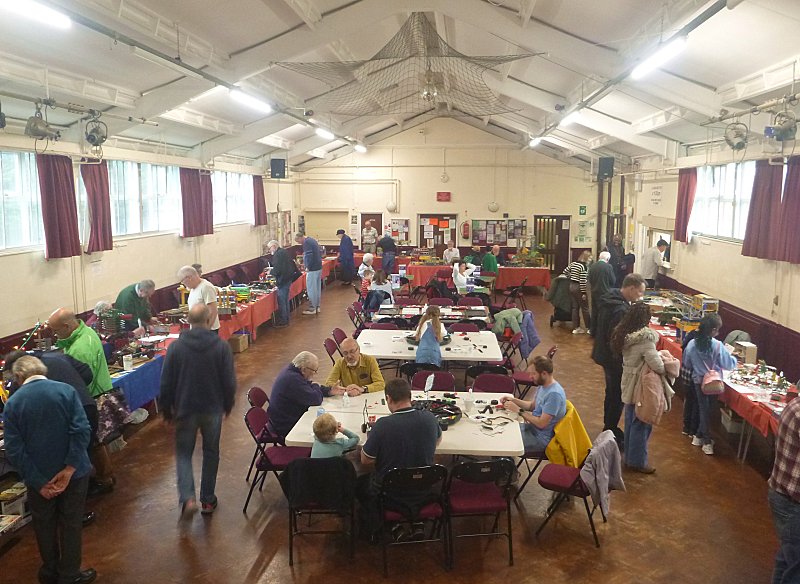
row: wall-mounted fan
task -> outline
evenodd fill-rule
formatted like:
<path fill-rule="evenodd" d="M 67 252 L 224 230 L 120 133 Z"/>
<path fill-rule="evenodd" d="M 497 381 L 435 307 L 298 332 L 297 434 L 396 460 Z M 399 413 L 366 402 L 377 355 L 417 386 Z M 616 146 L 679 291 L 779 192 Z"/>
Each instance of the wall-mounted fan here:
<path fill-rule="evenodd" d="M 725 141 L 732 150 L 737 151 L 744 149 L 747 144 L 748 132 L 749 130 L 747 125 L 741 122 L 735 122 L 730 124 L 725 128 L 724 137 Z"/>

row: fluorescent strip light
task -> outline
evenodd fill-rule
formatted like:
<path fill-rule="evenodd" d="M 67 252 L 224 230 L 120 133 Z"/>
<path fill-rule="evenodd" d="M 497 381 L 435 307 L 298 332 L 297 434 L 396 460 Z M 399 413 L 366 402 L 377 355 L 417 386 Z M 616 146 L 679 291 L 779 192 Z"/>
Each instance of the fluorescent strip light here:
<path fill-rule="evenodd" d="M 38 21 L 44 24 L 61 29 L 70 29 L 72 22 L 70 18 L 54 9 L 50 8 L 32 0 L 7 0 L 0 3 L 0 7 L 11 12 L 23 17 Z"/>
<path fill-rule="evenodd" d="M 149 52 L 139 47 L 132 46 L 130 49 L 132 54 L 138 57 L 154 64 L 168 68 L 184 76 L 199 79 L 203 79 L 202 75 L 177 63 Z"/>
<path fill-rule="evenodd" d="M 680 53 L 685 48 L 686 42 L 686 36 L 681 36 L 665 45 L 663 45 L 653 54 L 635 68 L 630 75 L 632 79 L 640 79 L 656 69 L 660 67 Z"/>
<path fill-rule="evenodd" d="M 229 92 L 230 97 L 236 101 L 253 109 L 265 113 L 271 113 L 273 110 L 272 106 L 264 101 L 247 94 L 238 89 L 234 89 Z"/>
<path fill-rule="evenodd" d="M 566 127 L 574 123 L 579 122 L 581 117 L 579 111 L 574 111 L 566 116 L 559 122 L 558 127 Z"/>
<path fill-rule="evenodd" d="M 535 147 L 541 143 L 542 138 L 540 137 L 535 137 L 530 139 L 529 143 L 529 147 L 531 148 Z"/>
<path fill-rule="evenodd" d="M 357 152 L 361 153 L 365 153 L 367 152 L 367 148 L 363 145 L 361 144 L 357 144 L 354 146 L 354 150 Z"/>
<path fill-rule="evenodd" d="M 326 139 L 331 140 L 335 139 L 335 135 L 330 131 L 326 129 L 321 127 L 317 127 L 314 132 L 320 137 Z"/>

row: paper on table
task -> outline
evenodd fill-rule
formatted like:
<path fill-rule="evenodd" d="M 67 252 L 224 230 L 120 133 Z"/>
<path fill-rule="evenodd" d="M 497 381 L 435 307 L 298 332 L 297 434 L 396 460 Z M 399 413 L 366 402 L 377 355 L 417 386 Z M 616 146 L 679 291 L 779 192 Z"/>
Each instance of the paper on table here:
<path fill-rule="evenodd" d="M 144 336 L 140 338 L 140 342 L 149 343 L 158 343 L 163 341 L 168 338 L 178 338 L 178 334 L 173 337 L 172 335 L 166 336 L 168 335 L 155 335 L 151 336 Z"/>

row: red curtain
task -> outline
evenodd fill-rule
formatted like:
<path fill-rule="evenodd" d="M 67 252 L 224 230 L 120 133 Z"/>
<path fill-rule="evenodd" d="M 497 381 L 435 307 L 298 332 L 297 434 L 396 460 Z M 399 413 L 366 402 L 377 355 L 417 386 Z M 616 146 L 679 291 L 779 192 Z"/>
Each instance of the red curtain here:
<path fill-rule="evenodd" d="M 800 240 L 797 227 L 800 223 L 800 156 L 796 156 L 789 159 L 783 194 L 783 201 L 780 216 L 780 222 L 778 232 L 778 240 L 777 259 L 796 264 L 800 263 Z"/>
<path fill-rule="evenodd" d="M 778 259 L 780 217 L 781 213 L 781 192 L 783 176 L 783 165 L 770 165 L 768 160 L 759 160 L 756 164 L 756 170 L 742 251 L 742 255 L 747 256 L 773 260 Z"/>
<path fill-rule="evenodd" d="M 675 240 L 686 243 L 688 240 L 688 226 L 695 197 L 697 182 L 697 168 L 685 168 L 679 170 L 679 179 L 674 236 Z"/>
<path fill-rule="evenodd" d="M 253 175 L 254 197 L 254 223 L 256 226 L 267 225 L 267 213 L 265 199 L 264 185 L 262 176 L 258 175 Z"/>
<path fill-rule="evenodd" d="M 180 176 L 183 218 L 182 236 L 189 237 L 204 235 L 213 233 L 213 202 L 211 176 L 208 172 L 202 173 L 197 169 L 180 168 Z"/>
<path fill-rule="evenodd" d="M 45 240 L 45 255 L 47 259 L 62 258 L 81 255 L 77 209 L 72 161 L 69 157 L 63 156 L 37 154 L 36 159 L 40 189 Z"/>
<path fill-rule="evenodd" d="M 90 217 L 90 234 L 86 251 L 90 253 L 98 251 L 109 250 L 113 249 L 113 242 L 111 218 L 109 188 L 109 180 L 107 162 L 103 161 L 99 164 L 84 164 L 80 166 L 81 174 L 87 194 Z"/>

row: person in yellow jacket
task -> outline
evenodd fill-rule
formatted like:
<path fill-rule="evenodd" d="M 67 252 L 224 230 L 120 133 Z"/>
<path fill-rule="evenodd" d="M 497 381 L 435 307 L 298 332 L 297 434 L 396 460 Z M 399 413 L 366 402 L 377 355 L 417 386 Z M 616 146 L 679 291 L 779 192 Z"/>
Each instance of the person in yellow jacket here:
<path fill-rule="evenodd" d="M 353 396 L 368 392 L 374 392 L 383 391 L 385 387 L 385 382 L 376 359 L 370 355 L 361 355 L 359 343 L 355 339 L 347 338 L 340 344 L 343 357 L 336 361 L 333 369 L 324 384 L 332 388 L 332 393 L 337 393 L 337 390 L 346 390 L 348 395 Z"/>

